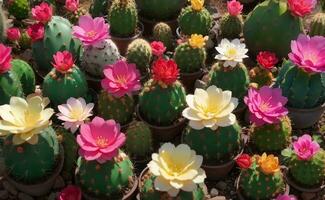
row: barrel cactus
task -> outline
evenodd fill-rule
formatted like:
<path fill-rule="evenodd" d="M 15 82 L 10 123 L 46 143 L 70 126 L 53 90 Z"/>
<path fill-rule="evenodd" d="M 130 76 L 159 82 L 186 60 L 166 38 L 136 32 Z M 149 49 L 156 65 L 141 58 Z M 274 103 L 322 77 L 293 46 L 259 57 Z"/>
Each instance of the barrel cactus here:
<path fill-rule="evenodd" d="M 325 38 L 325 13 L 321 12 L 316 14 L 315 14 L 312 19 L 310 23 L 310 30 L 309 35 L 312 36 L 318 35 L 320 36 L 324 36 Z"/>
<path fill-rule="evenodd" d="M 220 24 L 220 28 L 221 34 L 223 38 L 228 38 L 230 39 L 239 38 L 243 28 L 243 20 L 241 16 L 234 16 L 227 14 L 221 18 Z"/>
<path fill-rule="evenodd" d="M 89 10 L 89 14 L 90 13 L 92 17 L 99 17 L 107 15 L 108 9 L 111 3 L 111 0 L 93 0 Z"/>
<path fill-rule="evenodd" d="M 35 92 L 35 86 L 36 82 L 35 78 L 35 74 L 32 67 L 26 62 L 22 60 L 18 59 L 14 59 L 11 63 L 12 65 L 12 69 L 11 69 L 17 76 L 20 81 L 25 95 L 28 95 Z"/>
<path fill-rule="evenodd" d="M 161 22 L 155 25 L 153 29 L 153 37 L 155 41 L 158 41 L 163 42 L 167 49 L 170 51 L 173 49 L 173 35 L 171 27 L 168 24 Z"/>
<path fill-rule="evenodd" d="M 10 15 L 12 15 L 18 20 L 22 20 L 28 18 L 30 9 L 29 0 L 11 0 L 13 1 L 8 1 L 10 2 L 8 6 L 8 10 Z"/>

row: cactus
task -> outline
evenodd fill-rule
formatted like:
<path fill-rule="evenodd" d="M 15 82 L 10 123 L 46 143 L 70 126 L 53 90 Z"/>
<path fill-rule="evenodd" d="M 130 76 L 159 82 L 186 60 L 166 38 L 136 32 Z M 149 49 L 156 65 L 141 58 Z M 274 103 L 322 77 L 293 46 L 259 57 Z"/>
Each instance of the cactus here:
<path fill-rule="evenodd" d="M 310 23 L 310 30 L 309 35 L 312 36 L 318 35 L 321 36 L 325 36 L 325 13 L 321 12 L 316 14 L 315 14 L 312 19 Z"/>
<path fill-rule="evenodd" d="M 121 57 L 118 49 L 114 42 L 112 40 L 106 39 L 108 40 L 101 41 L 99 45 L 85 47 L 83 55 L 82 63 L 82 67 L 85 71 L 94 76 L 98 77 L 102 77 L 103 75 L 103 70 L 107 65 L 112 64 L 113 64 Z"/>
<path fill-rule="evenodd" d="M 107 15 L 107 13 L 110 3 L 111 5 L 111 0 L 93 0 L 91 6 L 89 10 L 89 12 L 93 18 Z"/>
<path fill-rule="evenodd" d="M 163 42 L 167 49 L 171 51 L 173 48 L 173 35 L 171 27 L 168 24 L 161 22 L 155 25 L 153 29 L 153 37 L 155 41 L 159 41 Z"/>
<path fill-rule="evenodd" d="M 120 37 L 129 37 L 133 35 L 136 31 L 137 26 L 138 22 L 138 15 L 135 2 L 134 0 L 113 0 L 112 4 L 109 11 L 109 15 L 108 17 L 110 25 L 110 30 L 112 35 Z"/>
<path fill-rule="evenodd" d="M 6 169 L 11 177 L 20 182 L 32 184 L 37 182 L 43 179 L 48 177 L 48 175 L 52 173 L 57 166 L 58 161 L 59 157 L 59 145 L 55 131 L 52 127 L 49 127 L 43 130 L 42 130 L 38 137 L 38 143 L 34 145 L 28 143 L 24 143 L 20 145 L 12 145 L 12 135 L 5 138 L 3 152 L 4 150 L 4 157 Z"/>
<path fill-rule="evenodd" d="M 127 156 L 120 150 L 120 154 L 113 159 L 102 164 L 100 164 L 96 161 L 87 161 L 82 158 L 78 158 L 78 170 L 77 179 L 83 191 L 93 197 L 101 198 L 105 199 L 109 198 L 116 199 L 122 199 L 121 194 L 122 196 L 124 190 L 133 185 L 133 166 L 131 162 Z"/>
<path fill-rule="evenodd" d="M 325 78 L 324 74 L 319 73 L 309 74 L 293 64 L 293 63 L 289 61 L 285 61 L 281 69 L 277 78 L 275 86 L 280 87 L 284 96 L 288 97 L 288 106 L 295 108 L 313 108 L 321 105 L 325 100 Z"/>
<path fill-rule="evenodd" d="M 241 33 L 242 33 L 243 27 L 243 20 L 241 15 L 237 16 L 232 16 L 228 14 L 226 14 L 221 18 L 220 25 L 220 29 L 222 37 L 230 39 L 239 38 Z"/>
<path fill-rule="evenodd" d="M 278 124 L 269 124 L 258 127 L 252 125 L 250 133 L 252 142 L 259 151 L 264 152 L 277 152 L 282 150 L 287 147 L 290 143 L 290 138 L 292 129 L 291 126 L 290 120 L 288 117 L 284 117 Z"/>
<path fill-rule="evenodd" d="M 76 24 L 81 16 L 87 15 L 87 11 L 83 8 L 80 8 L 80 7 L 74 12 L 70 12 L 67 14 L 67 18 L 72 24 Z"/>
<path fill-rule="evenodd" d="M 58 16 L 53 16 L 51 21 L 45 25 L 44 39 L 40 41 L 35 42 L 32 46 L 33 56 L 38 67 L 39 68 L 44 71 L 49 72 L 52 68 L 51 64 L 53 55 L 58 51 L 62 51 L 66 50 L 72 53 L 76 62 L 79 63 L 79 59 L 81 54 L 81 43 L 77 40 L 72 38 L 72 31 L 70 22 L 66 19 Z"/>
<path fill-rule="evenodd" d="M 216 63 L 211 69 L 209 73 L 209 77 L 208 84 L 209 86 L 214 85 L 223 90 L 228 90 L 232 91 L 232 96 L 236 97 L 237 98 L 242 102 L 243 98 L 247 93 L 249 82 L 249 78 L 247 69 L 244 64 L 240 63 L 236 67 L 227 69 L 223 67 L 220 63 Z"/>
<path fill-rule="evenodd" d="M 1 74 L 0 72 L 0 105 L 7 104 L 9 103 L 11 97 L 13 96 L 17 96 L 22 97 L 23 95 L 23 91 L 21 83 L 18 78 L 17 74 L 12 71 L 9 71 Z"/>
<path fill-rule="evenodd" d="M 3 9 L 0 6 L 0 42 L 6 41 L 5 40 L 6 35 L 7 23 L 7 18 Z"/>
<path fill-rule="evenodd" d="M 77 98 L 80 97 L 86 97 L 88 90 L 88 86 L 84 75 L 77 66 L 72 68 L 71 72 L 63 73 L 59 72 L 54 69 L 49 73 L 45 76 L 43 83 L 43 95 L 49 98 L 51 102 L 55 107 L 66 102 L 68 98 L 73 97 Z"/>
<path fill-rule="evenodd" d="M 235 123 L 236 124 L 226 127 L 220 127 L 214 131 L 209 128 L 205 128 L 201 130 L 196 130 L 188 126 L 184 131 L 183 135 L 184 143 L 188 144 L 191 148 L 197 152 L 197 154 L 202 155 L 206 164 L 212 164 L 210 165 L 218 164 L 222 163 L 230 159 L 235 157 L 239 152 L 241 143 L 241 128 L 239 124 Z"/>
<path fill-rule="evenodd" d="M 26 62 L 22 60 L 18 59 L 14 59 L 11 63 L 12 65 L 12 69 L 11 69 L 17 76 L 21 83 L 23 91 L 25 95 L 28 95 L 35 92 L 35 86 L 36 82 L 35 78 L 35 74 L 31 66 Z"/>
<path fill-rule="evenodd" d="M 107 120 L 109 119 L 113 119 L 115 120 L 122 125 L 125 125 L 131 122 L 133 116 L 135 104 L 134 100 L 132 96 L 125 95 L 119 98 L 115 97 L 104 90 L 102 90 L 98 97 L 98 115 Z"/>
<path fill-rule="evenodd" d="M 138 70 L 140 70 L 142 76 L 143 75 L 144 76 L 148 74 L 149 69 L 152 58 L 152 52 L 150 44 L 145 40 L 143 39 L 137 39 L 130 43 L 127 50 L 126 56 L 128 63 L 132 63 L 136 64 Z"/>
<path fill-rule="evenodd" d="M 126 132 L 127 137 L 126 142 L 126 150 L 131 157 L 139 158 L 141 159 L 145 159 L 149 157 L 152 151 L 152 135 L 151 131 L 147 125 L 143 122 L 139 121 L 130 125 Z"/>
<path fill-rule="evenodd" d="M 183 34 L 188 35 L 195 34 L 208 35 L 210 30 L 212 27 L 213 18 L 209 12 L 206 8 L 201 9 L 203 10 L 197 11 L 193 10 L 191 6 L 182 9 L 182 10 L 178 18 L 179 26 Z"/>
<path fill-rule="evenodd" d="M 31 47 L 31 39 L 25 30 L 23 32 L 22 30 L 21 36 L 18 42 L 19 44 L 20 49 L 23 50 L 30 49 Z"/>
<path fill-rule="evenodd" d="M 16 19 L 17 20 L 22 20 L 28 18 L 29 12 L 30 11 L 29 0 L 13 0 L 12 2 L 11 0 L 8 6 L 8 10 L 10 15 L 13 15 Z"/>
<path fill-rule="evenodd" d="M 181 114 L 186 105 L 185 97 L 185 90 L 181 83 L 177 81 L 172 85 L 168 86 L 164 88 L 158 84 L 154 80 L 150 79 L 146 84 L 145 82 L 144 88 L 139 96 L 139 106 L 140 112 L 143 118 L 150 123 L 154 125 L 161 126 L 167 126 L 172 125 L 175 121 L 181 117 Z"/>
<path fill-rule="evenodd" d="M 176 18 L 180 11 L 185 5 L 186 4 L 186 0 L 136 0 L 140 11 L 140 15 L 148 19 L 152 19 L 158 21 L 164 21 Z"/>
<path fill-rule="evenodd" d="M 274 77 L 271 71 L 258 66 L 253 68 L 249 71 L 249 75 L 251 83 L 256 83 L 259 88 L 263 86 L 270 86 L 273 82 Z"/>

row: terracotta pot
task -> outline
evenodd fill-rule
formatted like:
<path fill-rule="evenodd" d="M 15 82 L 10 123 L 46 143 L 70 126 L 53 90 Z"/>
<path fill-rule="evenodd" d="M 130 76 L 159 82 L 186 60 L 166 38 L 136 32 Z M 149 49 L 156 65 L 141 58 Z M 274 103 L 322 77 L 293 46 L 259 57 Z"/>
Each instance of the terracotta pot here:
<path fill-rule="evenodd" d="M 316 123 L 318 122 L 325 110 L 325 102 L 324 104 L 315 108 L 307 109 L 301 109 L 288 107 L 289 113 L 290 114 L 288 114 L 292 122 L 292 125 L 294 129 L 302 129 L 307 128 L 312 126 Z"/>
<path fill-rule="evenodd" d="M 198 72 L 190 73 L 181 73 L 180 75 L 180 79 L 182 83 L 185 88 L 187 93 L 193 93 L 196 80 L 201 79 L 204 73 L 204 72 L 201 68 Z"/>
<path fill-rule="evenodd" d="M 51 176 L 46 180 L 40 183 L 34 184 L 26 184 L 18 182 L 10 177 L 6 172 L 4 175 L 5 179 L 16 188 L 16 189 L 29 195 L 37 197 L 45 195 L 49 193 L 53 186 L 63 167 L 64 161 L 64 150 L 62 146 L 60 144 L 60 152 L 58 164 Z"/>
<path fill-rule="evenodd" d="M 143 34 L 146 36 L 151 36 L 153 33 L 153 29 L 156 24 L 160 22 L 163 22 L 167 24 L 171 27 L 173 33 L 175 32 L 178 26 L 178 22 L 177 19 L 174 19 L 166 21 L 159 21 L 147 19 L 143 17 L 140 16 L 139 19 L 143 24 L 144 26 L 144 30 Z"/>
<path fill-rule="evenodd" d="M 112 35 L 111 36 L 112 41 L 116 44 L 118 48 L 121 55 L 124 56 L 125 56 L 129 44 L 136 39 L 142 36 L 143 31 L 144 27 L 142 23 L 138 23 L 140 24 L 138 26 L 139 30 L 134 36 L 125 38 L 121 37 L 117 37 Z"/>

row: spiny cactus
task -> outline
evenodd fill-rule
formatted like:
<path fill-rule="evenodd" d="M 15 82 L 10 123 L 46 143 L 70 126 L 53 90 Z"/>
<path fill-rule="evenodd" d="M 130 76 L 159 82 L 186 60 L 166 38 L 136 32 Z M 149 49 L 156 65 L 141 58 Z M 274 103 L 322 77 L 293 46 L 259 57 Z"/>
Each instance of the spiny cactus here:
<path fill-rule="evenodd" d="M 223 16 L 220 21 L 220 29 L 222 37 L 225 38 L 231 39 L 238 38 L 242 32 L 243 28 L 243 20 L 241 15 L 237 16 L 234 16 L 227 14 Z"/>
<path fill-rule="evenodd" d="M 171 27 L 168 24 L 161 22 L 155 25 L 153 29 L 153 37 L 155 41 L 159 41 L 163 42 L 166 47 L 168 50 L 172 50 L 173 46 L 173 35 Z"/>
<path fill-rule="evenodd" d="M 1 7 L 0 10 L 0 41 L 4 42 L 2 41 L 4 41 L 6 36 L 7 22 L 7 18 L 5 14 L 3 9 Z"/>
<path fill-rule="evenodd" d="M 310 24 L 310 30 L 309 35 L 312 36 L 318 35 L 321 36 L 325 36 L 325 13 L 321 12 L 313 16 L 313 17 Z"/>
<path fill-rule="evenodd" d="M 265 69 L 259 66 L 253 68 L 249 71 L 249 75 L 251 83 L 253 83 L 257 84 L 257 88 L 258 86 L 259 88 L 263 86 L 270 86 L 273 82 L 274 77 L 271 71 L 267 69 Z"/>
<path fill-rule="evenodd" d="M 28 18 L 29 12 L 30 11 L 29 0 L 13 0 L 9 2 L 8 8 L 9 14 L 14 16 L 17 20 L 22 20 Z"/>
<path fill-rule="evenodd" d="M 22 97 L 23 95 L 23 91 L 21 83 L 16 73 L 10 70 L 10 71 L 0 74 L 0 97 L 1 95 L 0 101 L 0 105 L 7 104 L 9 103 L 11 97 L 14 96 Z"/>
<path fill-rule="evenodd" d="M 14 59 L 11 63 L 12 65 L 12 69 L 11 69 L 17 76 L 20 81 L 25 95 L 28 95 L 35 92 L 35 86 L 36 82 L 35 78 L 35 74 L 31 66 L 26 62 L 22 60 L 18 59 Z"/>
<path fill-rule="evenodd" d="M 21 36 L 18 42 L 19 44 L 20 49 L 23 50 L 30 49 L 31 47 L 31 39 L 25 30 L 23 32 L 22 30 Z"/>
<path fill-rule="evenodd" d="M 112 0 L 93 0 L 91 6 L 89 10 L 89 12 L 93 18 L 107 15 L 107 12 Z"/>
<path fill-rule="evenodd" d="M 132 63 L 136 64 L 138 70 L 140 70 L 142 76 L 143 75 L 144 76 L 148 74 L 149 69 L 152 58 L 152 50 L 150 45 L 146 40 L 142 39 L 137 39 L 130 43 L 127 50 L 126 56 L 128 63 Z"/>

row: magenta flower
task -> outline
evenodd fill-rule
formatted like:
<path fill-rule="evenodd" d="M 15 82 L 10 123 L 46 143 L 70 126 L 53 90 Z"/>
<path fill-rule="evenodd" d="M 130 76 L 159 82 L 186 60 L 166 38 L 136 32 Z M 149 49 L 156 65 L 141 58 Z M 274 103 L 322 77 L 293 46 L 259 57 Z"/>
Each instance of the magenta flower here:
<path fill-rule="evenodd" d="M 243 7 L 243 6 L 240 2 L 235 0 L 232 0 L 227 2 L 227 7 L 228 13 L 232 16 L 236 16 L 241 14 Z"/>
<path fill-rule="evenodd" d="M 291 42 L 291 53 L 288 54 L 290 60 L 299 67 L 306 71 L 307 72 L 313 72 L 320 73 L 325 72 L 325 37 L 321 36 L 315 36 L 310 38 L 310 37 L 306 35 L 300 34 L 297 40 Z"/>
<path fill-rule="evenodd" d="M 39 40 L 43 40 L 44 36 L 44 31 L 45 33 L 44 26 L 42 23 L 36 23 L 38 24 L 34 24 L 28 27 L 27 32 L 27 33 L 34 43 L 35 42 Z"/>
<path fill-rule="evenodd" d="M 101 164 L 115 157 L 118 153 L 119 149 L 124 143 L 126 139 L 125 135 L 120 132 L 120 125 L 113 120 L 109 120 L 105 121 L 105 120 L 99 117 L 95 117 L 91 123 L 81 125 L 80 133 L 77 137 L 77 142 L 80 146 L 79 153 L 87 161 L 95 160 Z"/>
<path fill-rule="evenodd" d="M 45 24 L 49 21 L 50 21 L 52 17 L 53 11 L 52 7 L 47 3 L 46 2 L 42 2 L 40 5 L 33 7 L 31 13 L 32 11 L 32 16 L 35 20 L 44 24 Z"/>
<path fill-rule="evenodd" d="M 65 5 L 65 7 L 68 11 L 73 12 L 77 11 L 79 4 L 79 0 L 66 0 Z"/>
<path fill-rule="evenodd" d="M 315 154 L 317 154 L 320 149 L 320 145 L 315 141 L 313 141 L 310 135 L 306 134 L 304 134 L 304 135 L 298 138 L 298 140 L 293 143 L 293 146 L 295 154 L 297 155 L 299 159 L 304 160 L 308 160 L 312 158 Z"/>
<path fill-rule="evenodd" d="M 6 32 L 8 40 L 12 41 L 16 41 L 20 39 L 21 35 L 19 28 L 13 27 L 12 28 L 8 28 Z"/>
<path fill-rule="evenodd" d="M 158 56 L 156 57 L 161 57 L 165 52 L 166 51 L 166 47 L 165 47 L 164 43 L 163 43 L 159 41 L 154 41 L 150 43 L 153 55 Z"/>
<path fill-rule="evenodd" d="M 88 16 L 81 16 L 79 19 L 79 26 L 75 26 L 74 25 L 72 34 L 82 42 L 84 46 L 96 45 L 98 43 L 108 38 L 109 38 L 109 25 L 105 23 L 105 21 L 103 17 L 98 17 L 93 19 L 92 17 L 87 15 Z"/>
<path fill-rule="evenodd" d="M 0 43 L 0 74 L 4 73 L 10 70 L 11 66 L 11 61 L 12 59 L 11 54 L 11 50 L 13 50 L 9 47 L 5 46 L 5 45 Z"/>
<path fill-rule="evenodd" d="M 64 51 L 62 52 L 58 51 L 57 53 L 53 55 L 53 60 L 55 61 L 51 64 L 54 66 L 56 70 L 62 73 L 66 73 L 67 72 L 73 67 L 74 63 L 72 54 L 68 51 Z"/>
<path fill-rule="evenodd" d="M 290 195 L 284 194 L 283 195 L 279 195 L 275 200 L 297 200 L 297 199 L 294 195 Z"/>
<path fill-rule="evenodd" d="M 70 185 L 68 186 L 61 191 L 58 197 L 58 200 L 81 200 L 82 198 L 82 194 L 80 188 L 76 186 Z"/>
<path fill-rule="evenodd" d="M 140 81 L 140 74 L 139 70 L 136 69 L 136 65 L 134 64 L 130 64 L 123 60 L 118 60 L 115 64 L 111 65 L 108 65 L 104 71 L 105 78 L 101 81 L 102 88 L 106 90 L 109 93 L 117 97 L 121 97 L 125 95 L 125 94 L 130 95 L 135 91 L 140 90 L 141 86 Z"/>
<path fill-rule="evenodd" d="M 287 98 L 282 96 L 282 90 L 279 88 L 269 88 L 268 86 L 264 86 L 258 90 L 254 88 L 250 88 L 248 92 L 248 96 L 244 97 L 244 101 L 248 107 L 250 112 L 250 121 L 254 123 L 257 126 L 261 126 L 265 124 L 273 124 L 278 123 L 280 119 L 288 114 L 288 110 L 284 107 L 287 102 Z"/>
<path fill-rule="evenodd" d="M 317 1 L 318 0 L 288 0 L 288 7 L 292 14 L 293 15 L 299 17 L 303 17 L 306 15 L 311 14 L 316 5 Z"/>

